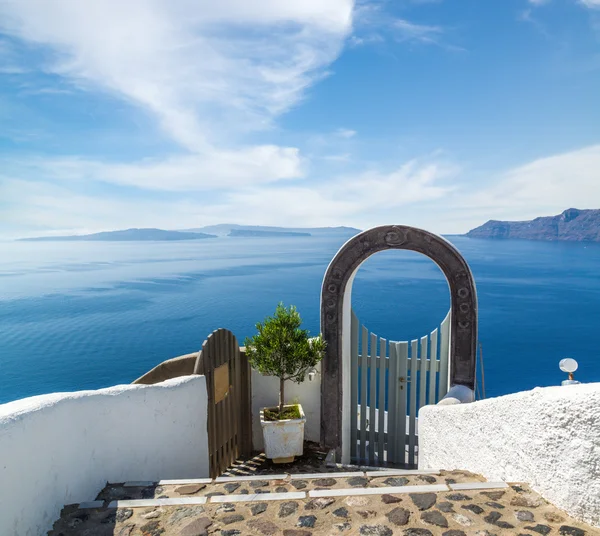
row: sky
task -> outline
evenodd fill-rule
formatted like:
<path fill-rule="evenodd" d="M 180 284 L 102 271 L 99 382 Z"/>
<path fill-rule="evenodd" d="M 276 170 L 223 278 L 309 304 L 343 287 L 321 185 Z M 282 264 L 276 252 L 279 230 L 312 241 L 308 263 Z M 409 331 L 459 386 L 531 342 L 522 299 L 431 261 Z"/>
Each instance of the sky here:
<path fill-rule="evenodd" d="M 600 0 L 127 0 L 0 0 L 0 238 L 91 232 L 136 227 L 180 229 L 223 223 L 311 227 L 345 225 L 363 228 L 385 224 L 415 225 L 438 233 L 462 233 L 490 219 L 518 220 L 559 213 L 568 208 L 600 208 Z"/>

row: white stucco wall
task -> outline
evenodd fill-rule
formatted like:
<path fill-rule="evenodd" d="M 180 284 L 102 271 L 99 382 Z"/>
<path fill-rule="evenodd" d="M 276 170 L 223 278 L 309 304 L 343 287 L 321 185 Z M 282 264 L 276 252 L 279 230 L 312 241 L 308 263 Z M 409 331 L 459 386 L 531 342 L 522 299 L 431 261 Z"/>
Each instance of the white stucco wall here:
<path fill-rule="evenodd" d="M 303 383 L 299 384 L 289 381 L 285 382 L 285 395 L 287 403 L 299 402 L 302 406 L 307 420 L 305 426 L 305 440 L 319 442 L 320 438 L 321 384 L 320 364 L 315 367 L 318 372 L 315 378 L 311 382 L 307 377 Z M 278 405 L 279 389 L 279 379 L 271 376 L 263 376 L 252 368 L 252 421 L 253 449 L 263 451 L 263 439 L 259 416 L 260 408 L 271 407 Z"/>
<path fill-rule="evenodd" d="M 600 526 L 600 383 L 541 388 L 468 404 L 448 406 L 425 406 L 419 413 L 419 469 L 466 469 L 481 474 L 489 479 L 500 479 L 510 482 L 527 482 L 546 499 L 576 518 L 596 526 Z"/>
<path fill-rule="evenodd" d="M 0 535 L 23 536 L 38 536 L 47 532 L 58 517 L 63 505 L 94 499 L 107 482 L 203 477 L 208 476 L 207 417 L 207 398 L 205 376 L 186 376 L 154 385 L 123 385 L 100 390 L 42 395 L 0 405 Z"/>

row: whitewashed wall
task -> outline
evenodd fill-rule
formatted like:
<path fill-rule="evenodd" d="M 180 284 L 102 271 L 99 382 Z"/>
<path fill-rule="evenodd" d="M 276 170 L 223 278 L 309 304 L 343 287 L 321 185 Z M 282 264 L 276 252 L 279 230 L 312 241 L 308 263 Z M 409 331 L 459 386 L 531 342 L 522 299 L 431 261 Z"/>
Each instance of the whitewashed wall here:
<path fill-rule="evenodd" d="M 600 526 L 600 383 L 541 388 L 464 405 L 444 406 L 425 406 L 419 413 L 419 469 L 464 469 L 479 473 L 490 479 L 500 479 L 510 482 L 527 482 L 546 499 L 576 518 L 596 526 Z"/>
<path fill-rule="evenodd" d="M 287 403 L 301 402 L 307 420 L 305 427 L 305 440 L 319 442 L 320 438 L 321 387 L 320 363 L 315 369 L 319 372 L 311 382 L 307 377 L 303 383 L 299 384 L 289 381 L 285 382 L 285 395 Z M 264 407 L 272 407 L 278 405 L 279 387 L 279 379 L 271 376 L 263 376 L 252 368 L 252 415 L 253 449 L 263 451 L 263 439 L 259 416 L 260 409 Z"/>
<path fill-rule="evenodd" d="M 118 386 L 100 390 L 44 395 L 0 405 L 0 535 L 23 536 L 38 536 L 47 532 L 58 517 L 63 505 L 94 499 L 107 482 L 203 477 L 208 476 L 207 415 L 207 396 L 205 376 L 186 376 L 154 385 L 136 385 Z"/>

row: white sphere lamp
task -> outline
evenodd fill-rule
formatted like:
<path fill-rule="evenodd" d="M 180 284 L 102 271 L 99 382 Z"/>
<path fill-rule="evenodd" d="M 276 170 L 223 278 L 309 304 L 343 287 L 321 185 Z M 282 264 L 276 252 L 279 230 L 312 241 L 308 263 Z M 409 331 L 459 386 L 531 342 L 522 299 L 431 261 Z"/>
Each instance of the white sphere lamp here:
<path fill-rule="evenodd" d="M 564 358 L 559 363 L 559 367 L 561 371 L 569 374 L 568 380 L 562 381 L 561 385 L 569 385 L 578 384 L 581 382 L 574 380 L 573 373 L 578 369 L 578 365 L 577 361 L 571 358 Z"/>

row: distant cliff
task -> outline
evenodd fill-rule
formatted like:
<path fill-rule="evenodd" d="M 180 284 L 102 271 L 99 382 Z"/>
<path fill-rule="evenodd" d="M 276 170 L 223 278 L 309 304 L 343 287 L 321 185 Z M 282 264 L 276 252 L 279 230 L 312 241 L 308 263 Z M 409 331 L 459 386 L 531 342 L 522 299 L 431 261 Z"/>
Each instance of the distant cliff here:
<path fill-rule="evenodd" d="M 546 217 L 539 217 L 529 221 L 503 221 L 491 220 L 482 225 L 468 232 L 466 236 L 476 238 L 541 240 L 552 241 L 583 241 L 600 242 L 600 209 L 584 210 L 569 208 L 559 215 Z"/>
<path fill-rule="evenodd" d="M 167 241 L 190 240 L 210 238 L 215 238 L 215 236 L 210 234 L 173 231 L 164 230 L 152 228 L 147 228 L 137 229 L 132 229 L 103 232 L 85 235 L 55 236 L 19 239 L 22 241 Z"/>
<path fill-rule="evenodd" d="M 305 232 L 281 231 L 272 231 L 250 230 L 233 229 L 229 232 L 228 236 L 233 237 L 308 237 L 312 236 L 311 233 Z"/>

